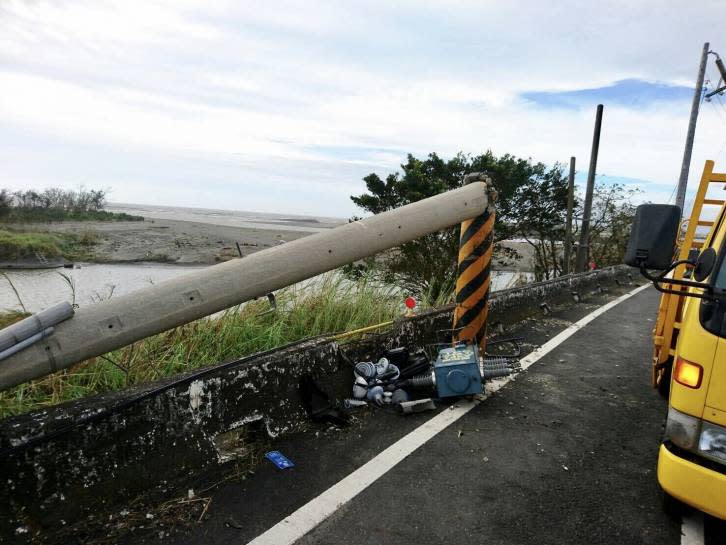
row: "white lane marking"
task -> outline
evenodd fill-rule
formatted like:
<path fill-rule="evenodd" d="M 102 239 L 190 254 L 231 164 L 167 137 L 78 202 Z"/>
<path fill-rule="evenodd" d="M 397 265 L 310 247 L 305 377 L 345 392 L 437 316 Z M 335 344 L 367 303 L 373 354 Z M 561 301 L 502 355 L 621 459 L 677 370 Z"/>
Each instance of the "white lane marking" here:
<path fill-rule="evenodd" d="M 704 522 L 703 513 L 697 512 L 687 516 L 683 516 L 682 520 L 681 537 L 680 545 L 703 545 L 705 540 L 704 531 Z"/>
<path fill-rule="evenodd" d="M 362 466 L 250 542 L 247 545 L 291 545 L 316 527 L 341 507 L 352 499 L 429 440 L 462 417 L 479 404 L 481 401 L 463 401 L 437 415 L 393 444 Z M 599 308 L 564 330 L 521 360 L 522 370 L 526 369 L 555 348 L 583 327 L 618 304 L 650 286 L 646 284 L 635 289 Z M 489 394 L 499 390 L 510 381 L 509 377 L 489 383 L 487 390 Z"/>

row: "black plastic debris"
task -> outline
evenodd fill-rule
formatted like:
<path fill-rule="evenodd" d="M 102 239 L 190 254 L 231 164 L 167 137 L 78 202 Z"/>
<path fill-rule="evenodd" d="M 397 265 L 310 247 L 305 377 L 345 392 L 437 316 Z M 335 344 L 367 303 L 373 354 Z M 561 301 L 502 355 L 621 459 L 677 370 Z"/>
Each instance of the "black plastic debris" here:
<path fill-rule="evenodd" d="M 301 401 L 304 408 L 307 413 L 314 422 L 332 424 L 341 427 L 348 426 L 350 417 L 345 411 L 338 408 L 333 404 L 328 396 L 309 375 L 304 375 L 301 380 L 299 389 L 301 397 Z"/>
<path fill-rule="evenodd" d="M 409 350 L 405 347 L 396 347 L 398 348 L 391 349 L 386 352 L 383 357 L 384 357 L 392 364 L 396 366 L 400 369 L 406 366 L 409 362 Z"/>
<path fill-rule="evenodd" d="M 400 373 L 400 380 L 408 379 L 416 375 L 430 371 L 431 363 L 426 353 L 422 350 L 420 350 L 410 355 L 405 365 L 401 366 Z"/>

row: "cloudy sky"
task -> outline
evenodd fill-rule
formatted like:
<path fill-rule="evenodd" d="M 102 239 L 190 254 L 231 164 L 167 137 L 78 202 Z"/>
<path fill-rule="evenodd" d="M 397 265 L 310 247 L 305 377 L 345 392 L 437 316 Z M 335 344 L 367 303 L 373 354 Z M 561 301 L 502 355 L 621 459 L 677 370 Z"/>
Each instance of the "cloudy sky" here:
<path fill-rule="evenodd" d="M 581 179 L 585 179 L 596 103 L 606 104 L 598 171 L 606 182 L 621 181 L 641 187 L 649 200 L 667 202 L 678 176 L 700 48 L 707 39 L 726 56 L 726 38 L 720 43 L 726 11 L 723 0 L 681 1 L 471 1 L 351 2 L 306 0 L 298 2 L 257 1 L 72 1 L 0 1 L 0 185 L 15 189 L 54 186 L 111 188 L 111 201 L 340 216 L 356 212 L 348 196 L 362 191 L 364 174 L 394 172 L 409 152 L 421 156 L 433 151 L 448 157 L 459 151 L 509 153 L 553 164 L 577 156 Z M 690 178 L 693 184 L 706 158 L 716 159 L 717 169 L 726 170 L 726 95 L 702 105 Z M 719 82 L 712 59 L 707 74 L 713 87 Z"/>

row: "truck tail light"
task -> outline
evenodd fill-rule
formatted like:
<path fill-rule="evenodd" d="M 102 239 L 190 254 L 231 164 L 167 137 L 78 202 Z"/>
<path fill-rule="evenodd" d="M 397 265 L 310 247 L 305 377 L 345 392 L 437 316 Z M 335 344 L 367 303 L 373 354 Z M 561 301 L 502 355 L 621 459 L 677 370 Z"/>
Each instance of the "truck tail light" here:
<path fill-rule="evenodd" d="M 683 359 L 679 357 L 676 362 L 674 378 L 678 383 L 690 388 L 696 389 L 700 387 L 703 375 L 703 370 L 701 366 Z"/>

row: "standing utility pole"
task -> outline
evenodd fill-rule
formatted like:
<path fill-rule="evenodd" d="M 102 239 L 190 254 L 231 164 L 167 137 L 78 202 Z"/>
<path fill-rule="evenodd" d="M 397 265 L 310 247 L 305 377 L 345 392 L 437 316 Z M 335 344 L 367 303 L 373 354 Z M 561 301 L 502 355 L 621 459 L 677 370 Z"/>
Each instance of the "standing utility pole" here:
<path fill-rule="evenodd" d="M 693 145 L 696 125 L 700 104 L 707 58 L 709 50 L 709 44 L 707 41 L 703 47 L 695 89 L 692 104 L 681 170 L 678 183 L 675 204 L 681 208 L 681 213 L 683 214 L 684 205 Z"/>
<path fill-rule="evenodd" d="M 570 266 L 572 245 L 572 218 L 574 202 L 574 182 L 576 157 L 570 157 L 570 166 L 568 182 L 568 189 L 567 212 L 565 230 L 564 252 L 563 269 L 563 274 L 569 274 L 570 270 Z"/>
<path fill-rule="evenodd" d="M 591 212 L 595 178 L 601 128 L 603 109 L 603 104 L 597 106 L 595 125 L 593 137 L 589 169 L 588 175 L 585 201 L 581 226 L 580 239 L 577 251 L 576 260 L 576 272 L 583 272 L 586 270 L 589 256 L 589 227 Z"/>

